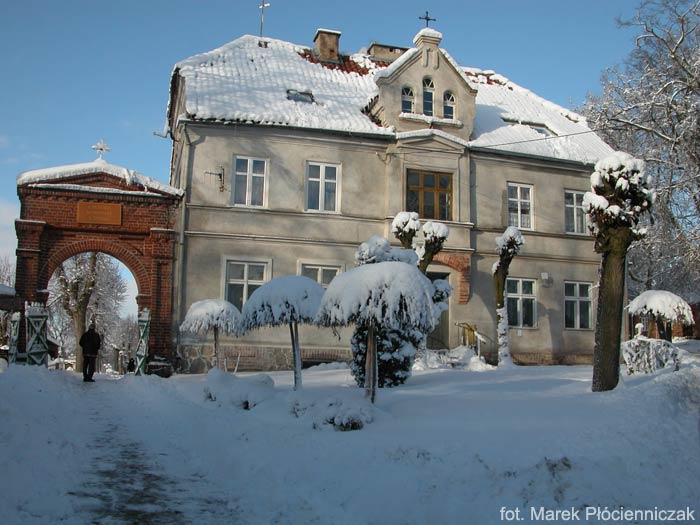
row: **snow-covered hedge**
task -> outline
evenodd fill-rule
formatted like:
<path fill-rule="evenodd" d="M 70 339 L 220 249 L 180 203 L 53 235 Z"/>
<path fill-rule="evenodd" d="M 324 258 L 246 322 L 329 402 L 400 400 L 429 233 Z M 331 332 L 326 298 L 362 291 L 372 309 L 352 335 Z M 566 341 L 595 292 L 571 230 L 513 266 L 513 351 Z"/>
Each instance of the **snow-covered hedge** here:
<path fill-rule="evenodd" d="M 365 242 L 361 244 L 355 255 L 355 260 L 358 265 L 392 261 L 399 261 L 408 264 L 417 265 L 418 261 L 418 255 L 414 250 L 392 247 L 386 238 L 379 236 L 373 236 Z"/>
<path fill-rule="evenodd" d="M 625 362 L 628 374 L 650 374 L 666 368 L 672 368 L 677 371 L 680 366 L 679 353 L 677 347 L 667 341 L 659 339 L 652 339 L 641 336 L 637 336 L 633 339 L 622 343 L 621 347 L 623 358 Z"/>
<path fill-rule="evenodd" d="M 657 319 L 689 325 L 694 323 L 692 311 L 688 303 L 678 296 L 670 292 L 661 290 L 648 290 L 641 294 L 629 303 L 628 308 L 631 315 L 644 316 L 648 315 Z"/>

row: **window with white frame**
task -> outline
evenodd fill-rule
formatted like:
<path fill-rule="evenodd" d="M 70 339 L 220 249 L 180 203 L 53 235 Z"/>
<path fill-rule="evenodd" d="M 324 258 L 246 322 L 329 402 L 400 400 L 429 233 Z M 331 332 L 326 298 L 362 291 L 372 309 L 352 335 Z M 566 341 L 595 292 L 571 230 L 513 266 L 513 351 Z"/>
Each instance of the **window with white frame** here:
<path fill-rule="evenodd" d="M 574 329 L 588 329 L 592 328 L 592 301 L 591 297 L 592 289 L 592 284 L 587 282 L 565 282 L 565 328 Z"/>
<path fill-rule="evenodd" d="M 434 84 L 431 78 L 427 77 L 423 79 L 423 114 L 427 116 L 433 116 L 434 91 Z"/>
<path fill-rule="evenodd" d="M 331 164 L 312 162 L 307 163 L 306 186 L 306 209 L 310 211 L 314 211 L 337 212 L 339 208 L 339 188 L 340 166 Z"/>
<path fill-rule="evenodd" d="M 583 205 L 583 198 L 585 193 L 580 191 L 567 191 L 565 193 L 565 231 L 568 233 L 573 233 L 582 234 L 587 232 L 586 214 Z"/>
<path fill-rule="evenodd" d="M 267 279 L 268 264 L 261 262 L 238 261 L 234 260 L 227 260 L 226 263 L 225 299 L 237 307 L 240 311 L 247 300 L 251 296 L 254 291 L 265 283 Z"/>
<path fill-rule="evenodd" d="M 311 263 L 307 264 L 305 263 L 301 265 L 301 275 L 305 276 L 315 281 L 320 284 L 325 288 L 329 285 L 333 278 L 341 272 L 341 266 L 332 265 L 314 264 Z"/>
<path fill-rule="evenodd" d="M 506 284 L 506 300 L 509 326 L 514 327 L 535 327 L 537 318 L 536 309 L 535 280 L 530 279 L 508 278 Z"/>
<path fill-rule="evenodd" d="M 443 117 L 446 119 L 454 119 L 455 107 L 455 98 L 452 92 L 446 91 L 443 97 Z"/>
<path fill-rule="evenodd" d="M 267 163 L 265 159 L 242 157 L 238 156 L 234 158 L 234 171 L 233 180 L 232 203 L 235 205 L 260 207 L 264 206 L 264 200 L 265 186 L 267 174 Z"/>
<path fill-rule="evenodd" d="M 401 111 L 404 113 L 414 113 L 414 97 L 413 88 L 406 86 L 402 88 L 401 105 Z"/>
<path fill-rule="evenodd" d="M 533 229 L 532 207 L 533 187 L 530 185 L 526 185 L 514 183 L 508 183 L 507 189 L 508 203 L 508 226 L 515 226 L 522 229 Z"/>

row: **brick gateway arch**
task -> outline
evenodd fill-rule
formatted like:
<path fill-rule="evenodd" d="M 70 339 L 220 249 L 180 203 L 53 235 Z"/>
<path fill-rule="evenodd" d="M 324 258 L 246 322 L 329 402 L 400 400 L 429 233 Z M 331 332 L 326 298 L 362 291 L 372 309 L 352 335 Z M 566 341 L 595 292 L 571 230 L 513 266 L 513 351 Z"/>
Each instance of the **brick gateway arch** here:
<path fill-rule="evenodd" d="M 101 157 L 93 162 L 26 172 L 18 176 L 17 189 L 21 205 L 20 218 L 14 222 L 18 239 L 15 308 L 20 311 L 25 301 L 46 303 L 48 282 L 55 269 L 68 258 L 80 253 L 96 251 L 113 256 L 130 269 L 138 286 L 137 302 L 139 309 L 148 308 L 152 314 L 148 353 L 172 359 L 172 301 L 176 237 L 175 224 L 182 195 L 181 191 L 127 169 L 105 162 Z M 20 337 L 20 348 L 25 344 Z"/>

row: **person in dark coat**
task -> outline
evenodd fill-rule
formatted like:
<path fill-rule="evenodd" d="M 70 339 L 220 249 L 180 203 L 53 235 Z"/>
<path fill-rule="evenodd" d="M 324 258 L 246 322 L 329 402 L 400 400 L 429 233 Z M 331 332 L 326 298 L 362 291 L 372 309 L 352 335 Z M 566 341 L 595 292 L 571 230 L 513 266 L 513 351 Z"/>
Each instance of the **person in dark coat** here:
<path fill-rule="evenodd" d="M 83 351 L 83 382 L 94 382 L 93 378 L 92 378 L 95 371 L 96 360 L 101 344 L 101 339 L 99 335 L 95 330 L 95 326 L 93 322 L 89 328 L 81 337 L 79 343 Z"/>
<path fill-rule="evenodd" d="M 127 368 L 127 372 L 130 373 L 136 372 L 135 371 L 136 367 L 134 358 L 130 358 L 128 362 Z"/>

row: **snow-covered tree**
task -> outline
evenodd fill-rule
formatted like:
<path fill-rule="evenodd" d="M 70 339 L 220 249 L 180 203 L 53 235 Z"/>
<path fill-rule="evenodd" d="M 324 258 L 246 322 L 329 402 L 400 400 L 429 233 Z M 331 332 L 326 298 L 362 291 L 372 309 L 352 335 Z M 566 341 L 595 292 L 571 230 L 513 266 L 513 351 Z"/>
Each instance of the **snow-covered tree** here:
<path fill-rule="evenodd" d="M 625 151 L 645 161 L 647 174 L 652 174 L 657 183 L 658 199 L 655 205 L 655 224 L 648 227 L 648 236 L 640 243 L 634 243 L 629 254 L 630 289 L 638 292 L 653 288 L 660 288 L 682 293 L 690 291 L 688 285 L 700 279 L 700 112 L 700 3 L 696 0 L 645 0 L 640 3 L 635 18 L 621 22 L 621 26 L 637 31 L 636 46 L 622 64 L 606 72 L 602 80 L 602 95 L 590 97 L 582 111 L 592 125 L 613 148 Z"/>
<path fill-rule="evenodd" d="M 12 288 L 14 287 L 15 277 L 15 260 L 10 258 L 9 256 L 0 257 L 0 284 Z M 10 312 L 0 310 L 0 345 L 8 344 L 10 331 L 9 319 L 10 321 Z"/>
<path fill-rule="evenodd" d="M 298 324 L 312 323 L 316 316 L 324 290 L 322 286 L 305 276 L 284 276 L 270 280 L 255 291 L 243 306 L 240 332 L 243 332 L 268 326 L 289 325 L 292 349 L 294 360 L 294 390 L 300 390 L 302 386 L 302 368 L 301 349 L 299 343 Z"/>
<path fill-rule="evenodd" d="M 403 248 L 392 247 L 389 241 L 383 237 L 374 236 L 360 246 L 355 257 L 358 265 L 390 261 L 399 261 L 418 266 L 424 274 L 436 254 L 440 252 L 449 234 L 449 230 L 445 225 L 435 222 L 427 222 L 422 226 L 417 213 L 404 211 L 397 213 L 392 223 L 392 232 Z M 414 329 L 406 328 L 398 329 L 382 328 L 376 333 L 377 349 L 379 357 L 378 381 L 379 387 L 392 387 L 402 384 L 410 376 L 414 359 L 417 352 L 424 347 L 427 334 Z M 353 359 L 350 370 L 359 386 L 363 386 L 365 382 L 365 369 L 367 333 L 368 327 L 357 323 L 351 341 Z M 435 295 L 435 301 L 440 303 L 442 309 L 446 309 L 451 289 L 446 281 L 435 282 L 442 292 Z M 416 237 L 422 233 L 423 243 L 418 243 Z"/>
<path fill-rule="evenodd" d="M 671 342 L 672 338 L 671 323 L 679 323 L 685 325 L 692 325 L 694 322 L 692 311 L 687 302 L 677 295 L 667 291 L 659 290 L 647 290 L 630 302 L 628 309 L 631 315 L 636 316 L 649 316 L 653 318 L 656 323 L 660 338 Z"/>
<path fill-rule="evenodd" d="M 619 379 L 620 346 L 625 282 L 625 261 L 630 244 L 644 235 L 644 231 L 637 228 L 641 217 L 650 210 L 655 198 L 651 176 L 644 174 L 644 162 L 622 152 L 617 152 L 597 162 L 591 178 L 591 191 L 585 194 L 583 203 L 589 218 L 589 227 L 595 238 L 595 250 L 602 255 L 597 313 L 592 391 L 604 391 L 614 389 Z"/>
<path fill-rule="evenodd" d="M 64 345 L 65 349 L 74 349 L 76 360 L 76 370 L 82 370 L 82 350 L 77 343 L 89 324 L 94 321 L 103 341 L 101 352 L 107 352 L 112 345 L 119 318 L 118 314 L 125 299 L 127 290 L 126 282 L 121 276 L 118 263 L 114 258 L 102 253 L 92 252 L 79 254 L 64 261 L 55 271 L 49 282 L 49 299 L 48 304 L 50 319 L 49 333 Z"/>
<path fill-rule="evenodd" d="M 413 329 L 425 334 L 433 329 L 436 323 L 438 309 L 433 302 L 435 287 L 415 266 L 400 262 L 391 261 L 359 266 L 338 276 L 332 281 L 323 297 L 316 321 L 321 326 L 346 326 L 352 324 L 367 326 L 367 352 L 365 364 L 365 394 L 374 402 L 378 385 L 378 364 L 376 335 L 378 330 L 387 329 L 401 330 Z"/>
<path fill-rule="evenodd" d="M 524 243 L 524 239 L 519 229 L 514 226 L 509 226 L 501 236 L 496 237 L 496 250 L 499 256 L 499 260 L 494 265 L 492 269 L 495 293 L 497 328 L 498 354 L 498 362 L 499 366 L 513 363 L 509 347 L 509 328 L 508 311 L 505 302 L 505 288 L 510 265 L 513 259 L 519 252 Z"/>
<path fill-rule="evenodd" d="M 235 306 L 227 301 L 216 299 L 208 299 L 194 302 L 190 307 L 180 327 L 180 332 L 201 333 L 205 333 L 211 330 L 214 336 L 214 351 L 216 368 L 220 368 L 219 347 L 219 333 L 237 333 L 241 324 L 241 314 Z"/>

